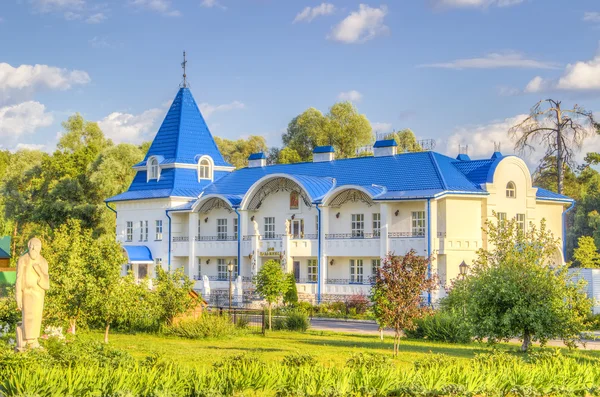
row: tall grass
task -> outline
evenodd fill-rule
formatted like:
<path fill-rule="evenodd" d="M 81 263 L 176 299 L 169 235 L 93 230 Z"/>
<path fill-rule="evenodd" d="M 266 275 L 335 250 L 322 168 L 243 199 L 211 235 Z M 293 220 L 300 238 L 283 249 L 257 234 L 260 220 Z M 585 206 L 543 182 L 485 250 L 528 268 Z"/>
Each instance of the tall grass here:
<path fill-rule="evenodd" d="M 285 363 L 265 363 L 251 356 L 236 356 L 208 368 L 196 369 L 183 369 L 168 363 L 138 364 L 113 367 L 80 363 L 73 366 L 11 365 L 0 368 L 0 395 L 5 396 L 126 396 L 211 396 L 252 395 L 293 396 L 433 396 L 444 395 L 497 396 L 515 395 L 524 396 L 573 396 L 600 395 L 600 367 L 597 361 L 583 361 L 557 354 L 544 354 L 532 357 L 528 360 L 502 353 L 491 353 L 466 361 L 458 361 L 446 356 L 437 355 L 416 363 L 412 369 L 401 370 L 391 365 L 371 365 L 380 358 L 355 357 L 344 367 L 329 367 L 314 363 L 308 365 L 302 360 L 289 360 Z M 289 364 L 297 361 L 298 365 Z"/>

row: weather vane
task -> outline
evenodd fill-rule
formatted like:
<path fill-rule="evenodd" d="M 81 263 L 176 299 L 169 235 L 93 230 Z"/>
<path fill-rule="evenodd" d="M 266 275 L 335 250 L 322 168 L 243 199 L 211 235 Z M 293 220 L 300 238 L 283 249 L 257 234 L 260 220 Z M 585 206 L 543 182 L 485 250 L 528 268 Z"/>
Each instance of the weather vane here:
<path fill-rule="evenodd" d="M 181 64 L 181 65 L 183 69 L 183 80 L 182 87 L 185 88 L 187 87 L 187 81 L 186 68 L 187 62 L 186 57 L 186 53 L 184 50 L 183 55 L 183 61 Z"/>

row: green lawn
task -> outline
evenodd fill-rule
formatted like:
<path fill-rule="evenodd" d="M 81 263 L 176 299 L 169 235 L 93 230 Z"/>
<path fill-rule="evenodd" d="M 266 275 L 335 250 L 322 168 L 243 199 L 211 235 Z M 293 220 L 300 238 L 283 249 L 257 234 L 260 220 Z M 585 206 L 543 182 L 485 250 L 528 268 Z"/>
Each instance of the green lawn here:
<path fill-rule="evenodd" d="M 265 361 L 280 361 L 284 356 L 296 352 L 313 355 L 322 363 L 328 365 L 340 365 L 345 363 L 352 353 L 366 352 L 392 354 L 392 339 L 388 336 L 382 343 L 377 336 L 343 334 L 318 331 L 309 331 L 305 333 L 280 331 L 270 333 L 265 336 L 257 334 L 246 334 L 230 338 L 216 339 L 192 340 L 160 335 L 111 333 L 110 344 L 127 351 L 137 358 L 142 358 L 157 352 L 185 366 L 205 366 L 221 360 L 225 357 L 245 353 L 253 354 Z M 476 354 L 490 351 L 491 348 L 484 344 L 473 343 L 464 345 L 426 342 L 424 341 L 402 340 L 399 355 L 395 360 L 398 366 L 408 366 L 432 353 L 439 353 L 463 359 L 473 358 Z M 600 358 L 600 351 L 585 351 L 577 350 L 570 352 L 564 349 L 569 355 Z M 519 345 L 501 344 L 498 348 L 516 351 Z M 91 337 L 102 342 L 103 335 L 98 332 L 91 332 Z"/>

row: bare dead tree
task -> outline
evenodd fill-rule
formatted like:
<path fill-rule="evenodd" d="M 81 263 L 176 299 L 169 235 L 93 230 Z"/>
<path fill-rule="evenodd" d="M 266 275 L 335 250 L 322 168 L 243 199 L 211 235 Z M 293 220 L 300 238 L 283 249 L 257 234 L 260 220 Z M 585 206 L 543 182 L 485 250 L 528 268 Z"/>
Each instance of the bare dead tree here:
<path fill-rule="evenodd" d="M 509 133 L 512 138 L 516 139 L 515 150 L 522 155 L 535 150 L 534 144 L 546 146 L 546 157 L 553 155 L 556 159 L 558 193 L 563 194 L 563 169 L 565 164 L 574 166 L 574 154 L 581 148 L 584 141 L 598 126 L 591 112 L 576 104 L 570 109 L 562 109 L 560 100 L 546 99 L 538 102 L 533 106 L 528 117 L 516 125 L 510 128 Z M 544 164 L 543 160 L 540 167 Z"/>

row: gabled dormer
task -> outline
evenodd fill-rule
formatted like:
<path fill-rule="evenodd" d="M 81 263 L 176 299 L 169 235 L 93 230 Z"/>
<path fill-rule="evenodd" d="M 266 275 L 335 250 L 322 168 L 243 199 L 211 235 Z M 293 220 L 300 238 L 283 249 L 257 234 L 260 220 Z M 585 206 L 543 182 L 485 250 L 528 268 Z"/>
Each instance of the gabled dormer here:
<path fill-rule="evenodd" d="M 183 197 L 196 198 L 207 185 L 236 169 L 224 160 L 195 101 L 189 88 L 185 87 L 179 89 L 143 161 L 133 166 L 137 173 L 128 191 L 106 201 L 117 201 L 171 197 Z"/>

